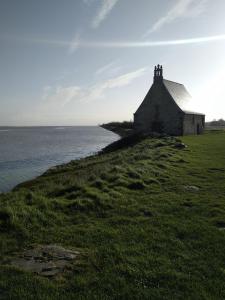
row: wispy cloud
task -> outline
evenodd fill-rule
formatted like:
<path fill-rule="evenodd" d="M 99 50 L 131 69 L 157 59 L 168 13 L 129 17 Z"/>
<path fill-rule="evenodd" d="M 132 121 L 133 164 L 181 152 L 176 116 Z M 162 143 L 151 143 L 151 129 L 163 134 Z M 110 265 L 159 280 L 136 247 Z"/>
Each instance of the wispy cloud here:
<path fill-rule="evenodd" d="M 91 3 L 95 0 L 83 0 L 84 3 L 88 5 L 93 4 Z"/>
<path fill-rule="evenodd" d="M 122 68 L 121 67 L 118 63 L 118 60 L 115 60 L 111 62 L 102 66 L 98 69 L 96 70 L 95 75 L 99 76 L 103 74 L 106 75 L 110 76 L 114 76 L 119 73 L 119 70 L 120 72 Z"/>
<path fill-rule="evenodd" d="M 163 16 L 157 20 L 149 30 L 145 33 L 143 37 L 147 36 L 151 33 L 156 31 L 160 29 L 167 24 L 171 23 L 176 20 L 180 18 L 195 17 L 199 16 L 201 14 L 205 11 L 208 0 L 178 0 L 174 6 Z"/>
<path fill-rule="evenodd" d="M 51 86 L 49 85 L 48 85 L 43 88 L 43 92 L 42 99 L 45 100 L 48 96 L 51 90 Z"/>
<path fill-rule="evenodd" d="M 221 42 L 225 41 L 225 34 L 221 35 L 208 36 L 200 37 L 183 39 L 171 40 L 147 41 L 140 42 L 138 41 L 126 41 L 122 42 L 112 41 L 103 41 L 105 42 L 97 41 L 99 42 L 92 41 L 88 41 L 80 40 L 79 45 L 80 48 L 101 48 L 99 49 L 106 48 L 148 48 L 153 47 L 176 46 L 180 45 L 199 44 L 217 42 Z M 65 47 L 67 48 L 74 44 L 68 41 L 56 40 L 39 39 L 33 38 L 24 38 L 9 36 L 0 36 L 0 39 L 5 39 L 38 44 L 47 46 L 60 47 Z"/>
<path fill-rule="evenodd" d="M 103 85 L 106 89 L 111 88 L 120 87 L 128 85 L 134 80 L 144 75 L 147 69 L 148 68 L 141 68 L 131 72 L 127 73 L 112 79 L 107 80 Z"/>
<path fill-rule="evenodd" d="M 88 87 L 71 86 L 67 87 L 60 87 L 62 86 L 52 87 L 48 86 L 43 89 L 43 99 L 47 104 L 51 104 L 56 105 L 60 107 L 64 106 L 72 101 L 92 101 L 104 98 L 107 91 L 111 89 L 123 87 L 128 85 L 132 83 L 136 79 L 144 75 L 147 69 L 145 68 L 141 68 L 134 71 L 130 72 L 124 74 L 96 84 L 94 84 Z"/>
<path fill-rule="evenodd" d="M 83 94 L 80 99 L 82 101 L 92 101 L 104 98 L 107 92 L 112 89 L 124 87 L 130 84 L 135 80 L 140 77 L 144 75 L 147 69 L 148 68 L 141 68 L 131 72 L 129 72 L 124 74 L 99 83 L 93 85 L 83 91 Z"/>
<path fill-rule="evenodd" d="M 42 99 L 49 104 L 56 104 L 61 107 L 65 105 L 71 101 L 76 99 L 76 97 L 79 97 L 81 92 L 81 88 L 79 86 L 75 86 L 63 87 L 62 86 L 52 87 L 48 86 L 46 89 L 46 86 L 43 90 L 43 95 Z"/>
<path fill-rule="evenodd" d="M 101 4 L 99 9 L 96 15 L 93 20 L 92 25 L 93 28 L 98 28 L 99 26 L 106 18 L 117 3 L 120 0 L 101 0 Z"/>
<path fill-rule="evenodd" d="M 96 70 L 95 74 L 98 75 L 99 75 L 106 72 L 111 69 L 111 68 L 115 66 L 115 61 L 113 61 L 103 66 Z"/>
<path fill-rule="evenodd" d="M 91 25 L 94 29 L 99 27 L 101 23 L 105 20 L 119 0 L 99 0 L 100 4 L 100 6 L 93 20 Z M 72 54 L 79 48 L 80 44 L 81 36 L 80 32 L 78 32 L 70 43 L 68 50 L 69 53 Z M 91 5 L 95 0 L 83 0 L 83 2 L 87 5 Z"/>
<path fill-rule="evenodd" d="M 81 36 L 81 35 L 79 31 L 75 36 L 70 43 L 68 50 L 69 54 L 71 54 L 75 52 L 79 47 L 80 46 Z"/>

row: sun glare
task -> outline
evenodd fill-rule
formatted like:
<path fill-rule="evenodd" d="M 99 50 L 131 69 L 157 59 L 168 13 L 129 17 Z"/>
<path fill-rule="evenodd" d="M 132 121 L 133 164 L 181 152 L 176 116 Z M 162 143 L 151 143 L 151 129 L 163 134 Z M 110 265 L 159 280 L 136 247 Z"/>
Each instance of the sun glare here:
<path fill-rule="evenodd" d="M 225 72 L 225 63 L 217 73 L 213 73 L 211 77 L 203 84 L 199 88 L 193 96 L 193 98 L 190 104 L 192 108 L 196 111 L 203 112 L 206 114 L 206 120 L 209 121 L 216 118 L 216 119 L 225 118 L 225 113 L 224 115 L 225 107 L 225 88 L 224 84 Z"/>

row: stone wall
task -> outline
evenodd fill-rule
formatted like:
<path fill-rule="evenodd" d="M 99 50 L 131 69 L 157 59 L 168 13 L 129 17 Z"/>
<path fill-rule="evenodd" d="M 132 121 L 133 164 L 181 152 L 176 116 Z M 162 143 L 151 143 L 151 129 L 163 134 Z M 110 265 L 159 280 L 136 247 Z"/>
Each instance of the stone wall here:
<path fill-rule="evenodd" d="M 205 122 L 205 117 L 204 115 L 190 114 L 186 114 L 184 115 L 183 126 L 183 133 L 184 135 L 195 134 L 202 134 L 204 130 Z"/>
<path fill-rule="evenodd" d="M 152 132 L 155 131 L 162 132 L 166 133 L 170 135 L 182 135 L 183 131 L 183 116 L 184 114 L 177 105 L 166 89 L 162 82 L 154 83 L 137 111 L 134 115 L 134 129 L 138 131 Z"/>

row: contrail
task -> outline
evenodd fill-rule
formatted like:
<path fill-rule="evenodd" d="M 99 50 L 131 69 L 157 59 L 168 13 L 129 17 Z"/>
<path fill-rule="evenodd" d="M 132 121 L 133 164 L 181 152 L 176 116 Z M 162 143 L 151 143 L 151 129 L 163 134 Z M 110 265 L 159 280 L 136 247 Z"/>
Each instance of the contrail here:
<path fill-rule="evenodd" d="M 203 37 L 192 38 L 184 39 L 156 41 L 145 41 L 141 42 L 135 41 L 123 41 L 125 42 L 117 41 L 84 41 L 80 40 L 76 45 L 77 48 L 145 48 L 154 47 L 173 46 L 180 45 L 197 44 L 210 43 L 220 41 L 225 41 L 225 34 L 223 35 L 219 35 Z M 23 38 L 8 36 L 4 36 L 3 39 L 7 39 L 27 42 L 32 43 L 47 45 L 58 47 L 69 47 L 73 46 L 73 43 L 69 41 L 55 40 L 42 39 L 32 38 Z"/>

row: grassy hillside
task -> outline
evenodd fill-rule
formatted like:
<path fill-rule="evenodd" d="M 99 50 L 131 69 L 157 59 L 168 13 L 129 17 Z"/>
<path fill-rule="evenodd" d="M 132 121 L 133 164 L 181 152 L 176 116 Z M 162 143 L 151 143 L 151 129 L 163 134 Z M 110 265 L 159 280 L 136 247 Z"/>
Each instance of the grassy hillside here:
<path fill-rule="evenodd" d="M 0 196 L 0 299 L 107 299 L 225 299 L 225 132 L 215 132 L 199 136 L 189 136 L 181 138 L 188 148 L 178 149 L 176 140 L 172 138 L 152 139 L 148 138 L 130 147 L 72 162 L 49 171 L 35 180 L 22 185 L 14 191 Z M 18 253 L 37 244 L 43 245 L 54 244 L 78 250 L 82 255 L 68 273 L 54 278 L 45 278 L 9 265 L 12 257 L 16 257 Z"/>

